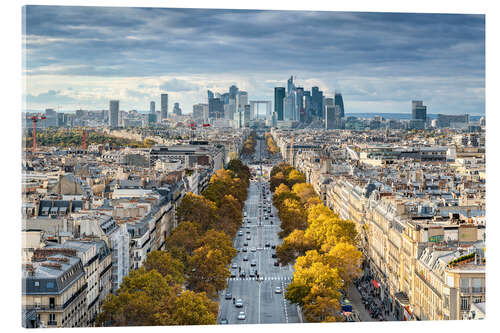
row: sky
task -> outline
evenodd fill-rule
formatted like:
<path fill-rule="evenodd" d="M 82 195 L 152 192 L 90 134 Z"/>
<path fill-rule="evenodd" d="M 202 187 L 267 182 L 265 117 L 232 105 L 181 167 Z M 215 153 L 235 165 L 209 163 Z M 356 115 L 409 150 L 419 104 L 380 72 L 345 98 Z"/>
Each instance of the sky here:
<path fill-rule="evenodd" d="M 169 113 L 177 101 L 184 113 L 192 112 L 192 104 L 207 103 L 207 89 L 224 94 L 232 83 L 249 93 L 249 100 L 273 100 L 275 86 L 286 86 L 286 81 L 292 74 L 296 79 L 296 85 L 307 89 L 317 85 L 330 98 L 336 90 L 342 93 L 346 113 L 411 113 L 411 100 L 423 100 L 429 113 L 484 115 L 485 105 L 485 20 L 483 15 L 338 12 L 316 11 L 273 11 L 197 9 L 43 6 L 26 6 L 23 15 L 23 110 L 41 110 L 52 108 L 62 111 L 107 109 L 111 99 L 120 99 L 120 110 L 149 110 L 149 101 L 155 101 L 159 110 L 161 93 L 169 93 Z"/>

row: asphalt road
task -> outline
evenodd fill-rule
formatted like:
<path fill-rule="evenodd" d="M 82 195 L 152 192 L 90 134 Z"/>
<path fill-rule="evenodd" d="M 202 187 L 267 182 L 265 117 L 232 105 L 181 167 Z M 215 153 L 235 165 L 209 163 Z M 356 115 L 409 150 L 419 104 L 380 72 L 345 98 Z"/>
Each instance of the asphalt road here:
<path fill-rule="evenodd" d="M 288 302 L 284 297 L 284 293 L 293 276 L 293 267 L 289 265 L 283 267 L 274 265 L 275 261 L 271 256 L 276 251 L 270 247 L 282 243 L 277 234 L 280 230 L 280 223 L 275 207 L 272 207 L 272 193 L 267 194 L 269 182 L 252 181 L 249 189 L 249 193 L 244 210 L 247 215 L 241 229 L 243 236 L 235 236 L 234 247 L 240 250 L 232 263 L 237 265 L 237 269 L 230 269 L 238 276 L 228 279 L 228 289 L 220 294 L 218 320 L 227 319 L 229 324 L 289 323 L 300 323 L 296 306 Z M 237 308 L 231 299 L 225 300 L 225 291 L 231 292 L 234 298 L 243 300 L 243 308 Z M 265 147 L 258 139 L 256 152 L 255 156 L 260 157 L 261 151 Z M 258 272 L 261 281 L 249 276 L 250 270 Z M 246 320 L 239 320 L 237 316 L 241 310 L 246 314 Z M 240 269 L 245 272 L 245 277 L 240 277 Z M 281 287 L 281 292 L 276 294 L 276 287 Z M 271 214 L 267 213 L 268 206 L 271 205 Z M 265 214 L 274 216 L 265 220 Z M 256 266 L 251 266 L 252 260 L 256 260 Z M 243 248 L 247 248 L 247 252 L 242 252 Z M 248 257 L 248 261 L 243 261 L 244 257 Z M 266 247 L 266 242 L 271 245 Z"/>

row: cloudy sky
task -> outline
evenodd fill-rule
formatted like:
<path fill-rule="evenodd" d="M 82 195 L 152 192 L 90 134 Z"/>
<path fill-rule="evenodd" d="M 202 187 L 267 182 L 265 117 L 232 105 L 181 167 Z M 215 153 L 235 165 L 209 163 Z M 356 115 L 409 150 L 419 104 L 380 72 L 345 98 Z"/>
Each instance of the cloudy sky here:
<path fill-rule="evenodd" d="M 429 113 L 468 114 L 484 114 L 485 66 L 485 23 L 483 15 L 402 14 L 286 11 L 260 11 L 193 9 L 30 6 L 25 8 L 23 41 L 25 98 L 24 109 L 39 110 L 54 108 L 61 110 L 90 109 L 107 109 L 110 99 L 120 99 L 120 109 L 149 110 L 149 101 L 156 101 L 158 109 L 161 91 L 169 93 L 169 109 L 178 101 L 184 112 L 191 112 L 193 103 L 207 102 L 206 89 L 224 93 L 232 83 L 249 92 L 249 100 L 272 100 L 274 86 L 285 86 L 289 75 L 295 75 L 298 85 L 308 89 L 317 84 L 330 97 L 336 89 L 342 92 L 347 113 L 364 112 L 410 112 L 412 99 L 423 99 Z"/>

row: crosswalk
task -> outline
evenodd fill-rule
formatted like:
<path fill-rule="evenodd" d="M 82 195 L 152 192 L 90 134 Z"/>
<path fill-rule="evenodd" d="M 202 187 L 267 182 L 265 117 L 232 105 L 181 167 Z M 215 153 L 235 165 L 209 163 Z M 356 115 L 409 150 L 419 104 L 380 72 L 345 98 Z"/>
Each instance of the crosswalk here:
<path fill-rule="evenodd" d="M 264 277 L 264 280 L 268 280 L 285 281 L 290 281 L 294 278 L 290 276 L 275 276 L 273 277 Z M 227 281 L 246 281 L 257 280 L 257 278 L 253 277 L 243 278 L 238 277 L 234 278 L 228 278 Z"/>

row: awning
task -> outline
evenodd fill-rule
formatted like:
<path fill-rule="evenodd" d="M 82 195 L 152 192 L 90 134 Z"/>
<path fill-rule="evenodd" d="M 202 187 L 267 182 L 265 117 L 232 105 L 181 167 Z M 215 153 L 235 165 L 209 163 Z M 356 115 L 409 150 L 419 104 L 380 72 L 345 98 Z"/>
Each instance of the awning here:
<path fill-rule="evenodd" d="M 379 288 L 380 287 L 378 282 L 377 281 L 373 279 L 372 282 L 372 283 L 375 288 Z"/>

